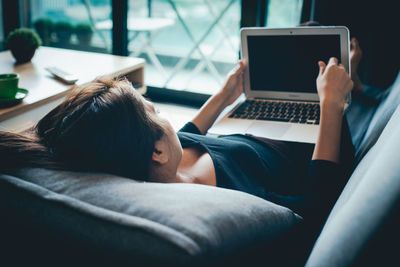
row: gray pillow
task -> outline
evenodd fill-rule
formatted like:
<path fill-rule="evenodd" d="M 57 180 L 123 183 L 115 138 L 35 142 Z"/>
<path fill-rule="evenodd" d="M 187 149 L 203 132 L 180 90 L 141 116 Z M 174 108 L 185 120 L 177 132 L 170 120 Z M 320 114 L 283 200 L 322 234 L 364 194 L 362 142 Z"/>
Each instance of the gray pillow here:
<path fill-rule="evenodd" d="M 395 110 L 398 106 L 400 102 L 400 71 L 398 75 L 392 86 L 387 89 L 387 93 L 388 93 L 379 105 L 374 114 L 369 120 L 369 124 L 361 141 L 360 140 L 359 148 L 356 152 L 355 156 L 357 161 L 360 161 L 368 151 L 376 142 Z M 359 120 L 363 116 L 368 114 L 360 114 Z"/>
<path fill-rule="evenodd" d="M 244 249 L 258 244 L 269 245 L 278 240 L 300 222 L 301 218 L 290 210 L 257 197 L 237 191 L 195 184 L 164 184 L 139 182 L 124 178 L 105 174 L 101 174 L 55 171 L 40 169 L 24 169 L 10 175 L 0 175 L 0 181 L 14 188 L 15 192 L 19 192 L 18 200 L 12 198 L 17 194 L 7 189 L 7 207 L 14 207 L 20 212 L 32 212 L 28 217 L 51 209 L 51 214 L 33 216 L 40 218 L 43 225 L 57 226 L 68 235 L 76 235 L 82 242 L 109 247 L 122 253 L 129 258 L 136 259 L 140 256 L 147 262 L 165 262 L 174 264 L 189 262 L 196 258 L 219 259 L 227 258 Z M 23 194 L 31 196 L 23 204 Z M 33 199 L 39 199 L 43 202 L 33 204 Z M 0 186 L 0 195 L 4 196 L 3 191 L 4 186 Z"/>

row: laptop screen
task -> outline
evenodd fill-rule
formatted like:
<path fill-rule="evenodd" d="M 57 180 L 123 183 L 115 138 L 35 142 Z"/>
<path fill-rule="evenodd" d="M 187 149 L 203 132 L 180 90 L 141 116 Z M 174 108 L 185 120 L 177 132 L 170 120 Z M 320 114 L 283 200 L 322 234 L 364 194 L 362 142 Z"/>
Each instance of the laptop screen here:
<path fill-rule="evenodd" d="M 340 35 L 303 35 L 275 36 L 247 36 L 250 80 L 250 88 L 253 90 L 259 90 L 308 93 L 316 93 L 316 80 L 319 70 L 318 61 L 321 60 L 327 63 L 330 57 L 336 57 L 340 61 L 341 50 L 340 47 Z"/>

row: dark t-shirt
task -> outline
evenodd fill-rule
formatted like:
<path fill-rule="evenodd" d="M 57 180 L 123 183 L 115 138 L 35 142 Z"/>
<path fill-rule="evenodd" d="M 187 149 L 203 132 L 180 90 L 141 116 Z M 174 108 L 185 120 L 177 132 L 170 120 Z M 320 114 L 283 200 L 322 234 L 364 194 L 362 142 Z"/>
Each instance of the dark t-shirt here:
<path fill-rule="evenodd" d="M 328 215 L 347 181 L 353 167 L 354 157 L 354 150 L 349 133 L 346 120 L 343 120 L 342 135 L 340 147 L 340 156 L 341 164 L 323 160 L 312 160 L 314 145 L 310 144 L 263 139 L 244 135 L 229 135 L 216 138 L 202 135 L 194 124 L 189 122 L 177 133 L 183 148 L 198 146 L 208 152 L 212 159 L 215 169 L 217 186 L 246 192 L 290 209 L 304 218 L 303 223 L 298 225 L 289 231 L 278 243 L 273 244 L 284 253 L 283 257 L 300 265 L 304 264 L 321 229 Z"/>
<path fill-rule="evenodd" d="M 311 144 L 262 139 L 244 135 L 229 135 L 216 138 L 202 135 L 194 124 L 189 122 L 177 133 L 183 148 L 198 146 L 208 152 L 212 159 L 215 170 L 217 186 L 225 188 L 237 190 L 251 194 L 291 209 L 307 220 L 316 217 L 321 219 L 326 217 L 342 189 L 344 180 L 340 165 L 333 162 L 322 160 L 310 160 L 315 146 Z"/>

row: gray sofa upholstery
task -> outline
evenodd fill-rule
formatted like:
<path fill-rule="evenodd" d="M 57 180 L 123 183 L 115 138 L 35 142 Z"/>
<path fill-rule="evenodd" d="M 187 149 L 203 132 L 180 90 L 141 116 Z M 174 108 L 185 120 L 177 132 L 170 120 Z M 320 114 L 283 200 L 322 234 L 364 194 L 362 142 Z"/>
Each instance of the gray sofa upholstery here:
<path fill-rule="evenodd" d="M 389 90 L 380 92 L 367 87 L 367 94 L 382 102 L 377 107 L 368 100 L 358 98 L 359 104 L 351 107 L 357 111 L 347 114 L 350 128 L 353 132 L 353 142 L 356 146 L 356 155 L 357 166 L 331 212 L 307 262 L 306 266 L 384 266 L 399 265 L 400 261 L 397 256 L 397 243 L 400 236 L 399 223 L 400 197 L 400 72 L 397 78 Z"/>
<path fill-rule="evenodd" d="M 32 252 L 29 257 L 37 257 L 41 250 L 51 251 L 44 260 L 36 259 L 39 264 L 51 264 L 62 258 L 72 264 L 82 264 L 82 260 L 92 263 L 120 263 L 117 265 L 179 265 L 211 263 L 218 265 L 232 261 L 232 255 L 245 254 L 262 247 L 271 250 L 271 259 L 278 255 L 272 251 L 289 230 L 301 222 L 302 218 L 286 208 L 242 192 L 194 184 L 169 184 L 145 183 L 105 174 L 68 172 L 39 169 L 22 169 L 10 175 L 2 174 L 0 180 L 0 207 L 4 215 L 0 229 L 3 245 L 8 246 L 15 241 L 14 247 L 3 247 L 2 252 L 24 251 L 23 247 Z M 31 244 L 21 247 L 28 239 Z M 38 252 L 34 246 L 43 246 Z"/>
<path fill-rule="evenodd" d="M 242 192 L 192 184 L 167 184 L 145 183 L 105 174 L 67 172 L 38 169 L 22 169 L 10 174 L 0 174 L 0 209 L 2 216 L 0 223 L 0 263 L 10 259 L 14 265 L 32 263 L 43 265 L 127 265 L 131 266 L 188 265 L 254 265 L 279 266 L 292 263 L 285 258 L 285 240 L 290 231 L 301 225 L 302 219 L 290 210 Z M 398 207 L 400 192 L 400 125 L 400 77 L 390 90 L 374 96 L 374 101 L 355 98 L 356 103 L 347 114 L 356 147 L 357 166 L 331 213 L 307 261 L 306 266 L 335 266 L 364 265 L 373 262 L 379 263 L 395 260 L 394 251 L 388 243 L 397 237 Z M 375 100 L 383 102 L 377 108 Z M 361 114 L 365 119 L 359 120 Z"/>
<path fill-rule="evenodd" d="M 395 255 L 394 247 L 400 235 L 400 231 L 396 228 L 399 226 L 387 226 L 395 221 L 399 222 L 398 214 L 399 210 L 400 190 L 400 108 L 397 108 L 395 113 L 384 130 L 378 141 L 369 151 L 360 162 L 335 205 L 316 243 L 306 266 L 348 266 L 360 261 L 359 266 L 377 266 L 390 266 L 395 259 L 398 265 L 400 261 Z M 386 239 L 379 240 L 380 244 L 374 244 L 377 235 L 386 235 Z M 361 254 L 370 260 L 360 258 Z"/>

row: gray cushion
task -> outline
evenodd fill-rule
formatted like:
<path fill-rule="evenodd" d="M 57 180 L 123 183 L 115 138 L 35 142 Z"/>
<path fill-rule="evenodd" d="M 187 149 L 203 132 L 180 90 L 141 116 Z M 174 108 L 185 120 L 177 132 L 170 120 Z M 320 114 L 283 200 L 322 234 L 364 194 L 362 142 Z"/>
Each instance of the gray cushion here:
<path fill-rule="evenodd" d="M 237 191 L 195 184 L 163 184 L 138 182 L 128 179 L 105 174 L 98 174 L 56 171 L 40 169 L 23 169 L 12 175 L 0 175 L 0 196 L 4 197 L 2 204 L 10 209 L 14 208 L 21 212 L 29 213 L 26 218 L 34 217 L 39 218 L 37 223 L 57 228 L 55 232 L 62 230 L 68 235 L 76 235 L 88 244 L 103 245 L 108 248 L 112 244 L 114 250 L 119 250 L 135 259 L 140 255 L 149 261 L 177 263 L 188 262 L 195 257 L 222 258 L 231 255 L 253 244 L 260 243 L 267 244 L 276 240 L 301 221 L 301 218 L 288 209 L 248 194 Z M 10 187 L 20 194 L 11 193 Z"/>
<path fill-rule="evenodd" d="M 390 215 L 395 213 L 394 211 L 400 200 L 400 166 L 399 162 L 400 140 L 400 106 L 393 115 L 377 141 L 358 165 L 334 207 L 319 237 L 307 262 L 307 266 L 348 266 L 353 264 L 355 260 L 359 260 L 360 253 L 364 252 L 377 232 L 382 230 Z M 390 245 L 381 240 L 380 246 L 382 250 L 387 250 Z M 378 259 L 382 263 L 389 259 L 382 257 Z"/>
<path fill-rule="evenodd" d="M 354 144 L 356 155 L 360 149 L 362 142 L 371 120 L 381 100 L 381 97 L 385 95 L 390 89 L 383 91 L 382 89 L 370 86 L 364 85 L 363 93 L 359 94 L 354 94 L 352 97 L 351 104 L 346 110 L 346 115 L 348 123 L 353 145 Z M 367 92 L 374 92 L 374 93 L 372 98 Z"/>
<path fill-rule="evenodd" d="M 386 94 L 383 99 L 379 106 L 374 113 L 372 117 L 369 117 L 369 109 L 362 109 L 360 114 L 358 116 L 358 120 L 362 121 L 362 118 L 368 118 L 369 125 L 366 129 L 358 146 L 355 157 L 357 161 L 360 161 L 369 150 L 376 142 L 395 110 L 398 106 L 400 102 L 400 71 L 398 75 L 392 86 L 387 89 Z"/>

